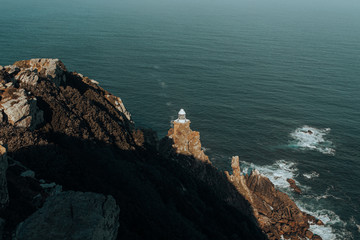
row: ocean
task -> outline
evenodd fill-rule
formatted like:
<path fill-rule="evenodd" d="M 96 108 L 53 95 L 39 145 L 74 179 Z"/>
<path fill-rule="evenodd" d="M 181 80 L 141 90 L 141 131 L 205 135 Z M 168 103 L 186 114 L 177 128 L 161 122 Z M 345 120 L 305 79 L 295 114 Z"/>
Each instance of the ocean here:
<path fill-rule="evenodd" d="M 277 188 L 289 194 L 301 209 L 319 218 L 325 223 L 324 227 L 312 227 L 313 231 L 327 240 L 348 239 L 360 239 L 360 8 L 360 1 L 322 0 L 313 1 L 307 0 L 251 0 L 197 0 L 106 0 L 102 1 L 68 0 L 61 1 L 49 0 L 16 1 L 0 0 L 0 65 L 8 65 L 18 60 L 34 58 L 60 58 L 70 71 L 76 71 L 100 82 L 101 86 L 121 98 L 138 126 L 151 128 L 157 131 L 159 137 L 165 136 L 180 108 L 184 108 L 191 123 L 192 129 L 200 132 L 203 146 L 214 165 L 220 170 L 230 170 L 231 156 L 239 155 L 244 173 L 250 168 L 256 168 L 271 179 Z M 294 194 L 289 188 L 286 178 L 293 178 L 304 192 L 300 195 Z"/>

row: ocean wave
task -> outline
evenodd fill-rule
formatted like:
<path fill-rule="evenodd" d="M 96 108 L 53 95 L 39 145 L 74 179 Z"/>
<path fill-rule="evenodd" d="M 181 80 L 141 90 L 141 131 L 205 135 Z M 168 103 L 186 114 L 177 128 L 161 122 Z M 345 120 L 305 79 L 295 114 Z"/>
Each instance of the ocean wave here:
<path fill-rule="evenodd" d="M 299 128 L 298 128 L 293 132 L 289 135 L 293 138 L 293 141 L 288 145 L 291 147 L 307 150 L 316 150 L 324 154 L 333 155 L 335 155 L 335 149 L 332 142 L 329 140 L 325 139 L 325 137 L 331 130 L 332 129 L 328 128 L 319 129 L 305 125 Z"/>
<path fill-rule="evenodd" d="M 325 225 L 321 226 L 317 225 L 310 225 L 310 229 L 313 233 L 318 235 L 327 240 L 348 240 L 353 239 L 351 232 L 347 231 L 345 228 L 347 224 L 345 221 L 341 220 L 339 216 L 334 212 L 330 210 L 326 209 L 316 210 L 314 205 L 305 204 L 300 201 L 296 203 L 301 211 L 305 212 L 321 220 Z M 335 224 L 337 229 L 341 229 L 341 231 L 335 231 Z"/>
<path fill-rule="evenodd" d="M 261 173 L 270 179 L 273 184 L 278 188 L 283 189 L 289 189 L 289 184 L 287 181 L 288 177 L 289 178 L 293 179 L 297 174 L 298 169 L 296 168 L 296 164 L 293 162 L 288 161 L 284 160 L 279 160 L 274 163 L 275 164 L 269 165 L 259 166 L 243 161 L 241 161 L 242 165 L 242 172 L 245 174 L 251 172 L 252 169 L 257 169 Z"/>
<path fill-rule="evenodd" d="M 314 171 L 310 172 L 312 173 L 305 173 L 302 175 L 308 179 L 311 179 L 317 177 L 319 177 L 319 173 L 318 173 Z"/>
<path fill-rule="evenodd" d="M 212 149 L 209 148 L 201 147 L 201 151 L 202 149 L 205 153 L 206 152 L 210 150 Z"/>

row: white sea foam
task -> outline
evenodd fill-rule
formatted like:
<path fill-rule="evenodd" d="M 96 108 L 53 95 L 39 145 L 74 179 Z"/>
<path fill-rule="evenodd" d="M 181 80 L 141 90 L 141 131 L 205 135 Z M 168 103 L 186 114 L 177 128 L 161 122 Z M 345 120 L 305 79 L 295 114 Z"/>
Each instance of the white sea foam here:
<path fill-rule="evenodd" d="M 311 198 L 315 198 L 317 200 L 331 198 L 329 197 L 339 200 L 341 200 L 341 198 L 335 196 L 329 193 L 331 191 L 335 188 L 333 187 L 335 186 L 332 185 L 328 186 L 324 194 L 323 195 L 315 196 L 311 196 Z"/>
<path fill-rule="evenodd" d="M 210 148 L 201 147 L 201 149 L 205 152 L 211 150 Z"/>
<path fill-rule="evenodd" d="M 293 139 L 293 141 L 289 146 L 298 148 L 306 150 L 316 150 L 324 154 L 333 155 L 335 154 L 335 149 L 332 142 L 330 140 L 326 139 L 326 135 L 330 132 L 330 128 L 319 129 L 305 125 L 305 126 L 298 128 L 293 132 L 290 134 Z"/>
<path fill-rule="evenodd" d="M 270 165 L 258 166 L 254 165 L 254 164 L 243 161 L 241 161 L 242 165 L 242 172 L 246 174 L 247 173 L 252 169 L 258 169 L 260 173 L 264 175 L 269 178 L 274 185 L 278 188 L 284 189 L 288 189 L 290 184 L 286 181 L 289 177 L 293 179 L 296 175 L 296 173 L 298 170 L 295 165 L 297 165 L 295 163 L 284 160 L 279 160 L 274 163 L 275 164 Z"/>
<path fill-rule="evenodd" d="M 318 173 L 314 171 L 310 172 L 312 173 L 304 173 L 303 176 L 309 179 L 316 178 L 314 177 L 319 177 L 319 173 Z"/>
<path fill-rule="evenodd" d="M 301 202 L 296 202 L 296 203 L 300 209 L 301 210 L 319 219 L 325 224 L 324 226 L 314 225 L 310 225 L 310 229 L 313 233 L 318 235 L 320 236 L 325 240 L 337 240 L 341 239 L 343 240 L 348 239 L 352 239 L 352 235 L 349 231 L 345 230 L 346 222 L 342 221 L 338 215 L 332 211 L 330 210 L 324 209 L 311 211 L 310 208 L 313 208 L 313 206 L 306 206 Z M 343 231 L 339 232 L 335 232 L 332 226 L 335 225 L 342 226 L 343 230 Z"/>

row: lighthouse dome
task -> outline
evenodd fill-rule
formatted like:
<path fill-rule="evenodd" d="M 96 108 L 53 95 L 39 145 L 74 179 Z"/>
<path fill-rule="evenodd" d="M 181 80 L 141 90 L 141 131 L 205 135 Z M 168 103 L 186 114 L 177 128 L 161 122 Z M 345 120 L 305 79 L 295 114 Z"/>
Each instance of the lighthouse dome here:
<path fill-rule="evenodd" d="M 187 119 L 186 118 L 186 111 L 185 113 L 184 109 L 180 109 L 180 111 L 178 113 L 178 119 L 175 120 L 175 122 L 180 123 L 185 123 L 190 121 Z"/>
<path fill-rule="evenodd" d="M 185 113 L 184 109 L 179 109 L 181 110 L 177 113 L 180 115 L 186 115 L 186 111 Z"/>

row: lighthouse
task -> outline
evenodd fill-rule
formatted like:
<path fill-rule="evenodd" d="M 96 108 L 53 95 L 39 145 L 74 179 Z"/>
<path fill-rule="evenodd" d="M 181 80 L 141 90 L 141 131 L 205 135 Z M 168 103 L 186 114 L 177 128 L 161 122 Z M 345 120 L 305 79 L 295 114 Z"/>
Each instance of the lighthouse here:
<path fill-rule="evenodd" d="M 173 125 L 173 129 L 175 134 L 176 135 L 178 131 L 183 132 L 190 132 L 190 123 L 191 123 L 189 119 L 186 119 L 186 113 L 184 109 L 180 109 L 180 110 L 178 113 L 178 117 L 176 120 L 172 121 Z"/>
<path fill-rule="evenodd" d="M 178 119 L 177 119 L 173 122 L 180 123 L 186 123 L 191 121 L 188 119 L 186 119 L 186 111 L 185 113 L 184 109 L 180 109 L 180 111 L 178 113 Z"/>
<path fill-rule="evenodd" d="M 174 127 L 169 129 L 167 137 L 173 141 L 172 147 L 177 151 L 175 153 L 189 156 L 193 156 L 194 158 L 207 163 L 211 163 L 208 156 L 204 152 L 201 147 L 200 136 L 199 132 L 191 130 L 190 125 L 191 121 L 186 118 L 186 113 L 184 109 L 180 109 L 178 113 L 178 118 L 172 122 L 173 126 Z"/>

